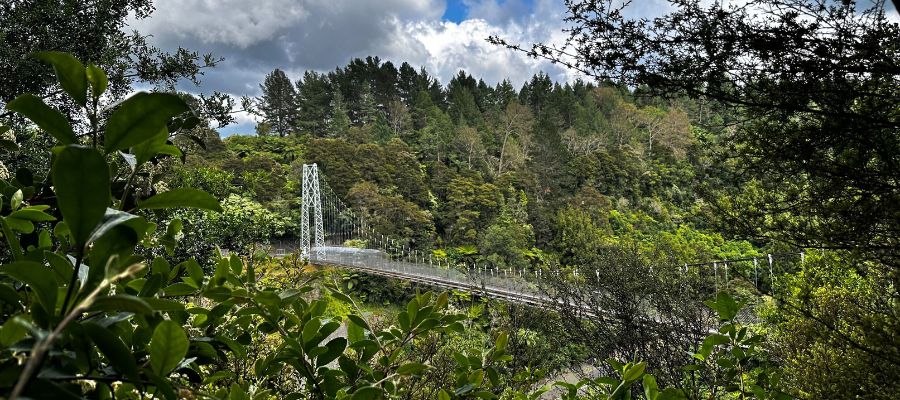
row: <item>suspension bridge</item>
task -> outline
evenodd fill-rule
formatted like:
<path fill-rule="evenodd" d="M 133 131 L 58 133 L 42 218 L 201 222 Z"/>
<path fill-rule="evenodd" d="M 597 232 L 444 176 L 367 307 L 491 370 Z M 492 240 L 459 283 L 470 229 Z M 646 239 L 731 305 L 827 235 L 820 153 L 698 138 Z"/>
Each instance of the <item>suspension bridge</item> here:
<path fill-rule="evenodd" d="M 585 273 L 577 268 L 558 266 L 506 268 L 476 259 L 454 259 L 436 256 L 430 249 L 416 249 L 408 238 L 391 237 L 377 231 L 363 216 L 344 203 L 328 185 L 315 164 L 305 164 L 303 168 L 301 234 L 297 248 L 303 258 L 316 265 L 342 267 L 369 274 L 404 280 L 430 286 L 461 291 L 516 303 L 545 307 L 559 305 L 548 293 L 545 283 L 551 279 L 569 279 L 573 284 L 601 278 L 599 271 Z M 778 265 L 795 265 L 805 257 L 803 252 L 790 252 L 726 260 L 686 264 L 675 267 L 681 273 L 698 275 L 714 297 L 715 293 L 738 280 L 754 287 L 758 294 L 772 294 L 776 287 Z M 276 249 L 276 255 L 285 255 L 284 249 Z M 650 265 L 647 273 L 653 273 Z"/>

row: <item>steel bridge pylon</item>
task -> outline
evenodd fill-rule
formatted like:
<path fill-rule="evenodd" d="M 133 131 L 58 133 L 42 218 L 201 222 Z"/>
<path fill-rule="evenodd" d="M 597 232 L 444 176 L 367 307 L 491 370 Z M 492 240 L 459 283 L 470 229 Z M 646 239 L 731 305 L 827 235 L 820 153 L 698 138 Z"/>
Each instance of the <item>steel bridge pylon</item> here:
<path fill-rule="evenodd" d="M 312 241 L 310 230 L 310 208 L 313 210 L 314 239 L 315 259 L 322 259 L 324 256 L 324 234 L 321 197 L 319 177 L 317 164 L 303 164 L 302 200 L 301 217 L 301 235 L 300 239 L 301 253 L 302 257 L 308 259 L 312 259 L 311 248 L 310 246 Z"/>

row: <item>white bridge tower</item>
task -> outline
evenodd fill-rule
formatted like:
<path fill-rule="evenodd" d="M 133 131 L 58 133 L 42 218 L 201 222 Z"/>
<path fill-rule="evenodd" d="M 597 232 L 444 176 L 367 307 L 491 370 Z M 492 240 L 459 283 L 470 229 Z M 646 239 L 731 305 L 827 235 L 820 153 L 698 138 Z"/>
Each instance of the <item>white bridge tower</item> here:
<path fill-rule="evenodd" d="M 317 164 L 303 164 L 302 198 L 301 221 L 301 234 L 300 241 L 302 257 L 309 260 L 314 259 L 322 259 L 324 255 L 324 235 L 319 177 Z M 313 208 L 314 240 L 314 247 L 311 249 L 310 218 L 310 208 Z M 314 248 L 316 252 L 314 256 L 310 253 Z"/>

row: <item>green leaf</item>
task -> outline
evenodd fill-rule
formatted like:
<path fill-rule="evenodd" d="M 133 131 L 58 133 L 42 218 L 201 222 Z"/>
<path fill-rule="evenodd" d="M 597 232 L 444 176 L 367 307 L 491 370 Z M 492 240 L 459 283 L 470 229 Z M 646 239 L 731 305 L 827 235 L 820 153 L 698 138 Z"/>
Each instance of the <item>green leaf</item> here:
<path fill-rule="evenodd" d="M 56 155 L 51 174 L 59 209 L 73 237 L 77 250 L 81 251 L 94 229 L 103 218 L 110 201 L 110 181 L 108 165 L 102 155 L 97 151 L 91 148 L 78 145 L 70 145 L 61 148 Z"/>
<path fill-rule="evenodd" d="M 0 266 L 0 272 L 12 277 L 28 285 L 35 294 L 46 311 L 51 312 L 55 312 L 57 293 L 57 284 L 55 279 L 52 279 L 52 272 L 42 264 L 31 261 L 20 261 Z"/>
<path fill-rule="evenodd" d="M 504 352 L 508 343 L 508 334 L 505 332 L 501 332 L 498 336 L 495 345 L 495 349 L 493 349 L 497 352 Z"/>
<path fill-rule="evenodd" d="M 18 189 L 9 199 L 9 208 L 14 210 L 18 208 L 21 205 L 25 195 L 23 194 L 22 193 L 22 189 Z"/>
<path fill-rule="evenodd" d="M 10 214 L 8 218 L 15 218 L 35 222 L 40 222 L 53 221 L 56 219 L 50 215 L 36 209 L 28 207 L 18 210 Z"/>
<path fill-rule="evenodd" d="M 685 394 L 681 389 L 673 388 L 665 388 L 659 395 L 656 400 L 685 400 L 688 398 Z"/>
<path fill-rule="evenodd" d="M 104 71 L 97 66 L 91 63 L 86 67 L 86 77 L 91 86 L 94 99 L 98 99 L 106 90 L 108 86 L 108 78 Z"/>
<path fill-rule="evenodd" d="M 654 376 L 648 374 L 643 376 L 642 385 L 644 389 L 645 397 L 649 400 L 655 400 L 659 393 L 657 382 Z"/>
<path fill-rule="evenodd" d="M 135 380 L 139 380 L 137 364 L 132 352 L 122 341 L 119 336 L 107 329 L 95 323 L 87 323 L 83 325 L 85 331 L 114 368 L 130 379 Z"/>
<path fill-rule="evenodd" d="M 723 291 L 718 293 L 715 301 L 706 301 L 704 302 L 707 306 L 716 311 L 719 315 L 720 320 L 725 321 L 729 321 L 735 318 L 736 315 L 743 305 L 735 301 L 733 297 L 726 292 Z"/>
<path fill-rule="evenodd" d="M 163 289 L 163 293 L 167 296 L 186 296 L 195 293 L 198 289 L 186 283 L 181 282 L 170 285 Z"/>
<path fill-rule="evenodd" d="M 12 210 L 16 210 L 22 203 L 24 199 L 24 195 L 21 189 L 19 189 L 11 196 L 10 201 L 10 207 Z"/>
<path fill-rule="evenodd" d="M 26 117 L 33 122 L 41 129 L 55 138 L 63 145 L 73 144 L 77 142 L 76 136 L 71 126 L 63 114 L 57 110 L 48 106 L 39 98 L 31 94 L 22 94 L 7 104 L 6 108 L 16 112 Z"/>
<path fill-rule="evenodd" d="M 137 167 L 142 165 L 151 159 L 163 150 L 163 147 L 166 146 L 166 141 L 168 138 L 168 131 L 163 128 L 160 132 L 143 142 L 135 145 L 132 147 L 131 151 L 135 157 L 135 166 Z"/>
<path fill-rule="evenodd" d="M 347 339 L 341 337 L 337 337 L 329 341 L 326 345 L 327 351 L 316 358 L 316 366 L 320 367 L 324 366 L 338 358 L 343 353 L 346 348 L 347 343 Z"/>
<path fill-rule="evenodd" d="M 645 370 L 646 366 L 646 362 L 641 362 L 631 366 L 631 367 L 627 369 L 623 375 L 623 380 L 630 383 L 635 381 L 639 379 L 643 374 Z"/>
<path fill-rule="evenodd" d="M 228 395 L 228 400 L 250 400 L 250 397 L 239 384 L 233 383 L 230 388 L 229 397 Z"/>
<path fill-rule="evenodd" d="M 7 320 L 0 328 L 0 347 L 7 348 L 25 337 L 27 332 L 25 321 L 23 315 L 18 315 Z"/>
<path fill-rule="evenodd" d="M 702 361 L 709 357 L 714 347 L 720 345 L 729 343 L 730 341 L 729 337 L 721 334 L 711 334 L 705 338 L 698 352 L 694 357 Z"/>
<path fill-rule="evenodd" d="M 99 225 L 91 234 L 88 240 L 88 243 L 94 242 L 117 226 L 118 226 L 131 220 L 139 218 L 138 216 L 122 211 L 111 208 L 107 208 Z"/>
<path fill-rule="evenodd" d="M 93 311 L 118 312 L 131 312 L 137 314 L 153 314 L 153 309 L 149 304 L 139 297 L 123 294 L 108 296 L 99 298 L 91 305 L 90 310 Z"/>
<path fill-rule="evenodd" d="M 356 390 L 352 395 L 351 400 L 370 400 L 377 399 L 381 398 L 382 394 L 382 389 L 372 386 L 365 386 Z"/>
<path fill-rule="evenodd" d="M 403 376 L 412 375 L 417 375 L 426 370 L 428 366 L 421 363 L 411 362 L 402 365 L 397 369 L 396 373 Z"/>
<path fill-rule="evenodd" d="M 87 76 L 85 68 L 82 63 L 69 53 L 52 51 L 45 51 L 33 53 L 33 57 L 49 63 L 53 66 L 58 80 L 64 91 L 72 97 L 79 105 L 84 106 L 87 101 Z"/>
<path fill-rule="evenodd" d="M 366 330 L 371 331 L 371 329 L 368 324 L 364 319 L 359 316 L 355 314 L 351 314 L 347 315 L 347 317 L 352 322 L 356 325 Z"/>
<path fill-rule="evenodd" d="M 6 217 L 5 221 L 13 231 L 21 232 L 27 234 L 29 234 L 33 232 L 35 228 L 33 223 L 30 221 L 16 218 Z"/>
<path fill-rule="evenodd" d="M 469 365 L 469 361 L 467 357 L 461 353 L 457 352 L 453 352 L 453 357 L 459 366 L 464 367 L 468 367 Z"/>
<path fill-rule="evenodd" d="M 205 209 L 220 212 L 224 211 L 216 198 L 202 190 L 190 188 L 177 188 L 166 192 L 161 193 L 139 203 L 138 208 L 145 209 L 191 208 Z"/>
<path fill-rule="evenodd" d="M 141 299 L 150 306 L 153 310 L 166 311 L 184 311 L 184 304 L 177 301 L 157 298 L 151 297 L 146 298 Z"/>
<path fill-rule="evenodd" d="M 104 141 L 104 148 L 107 153 L 117 150 L 128 148 L 153 138 L 166 128 L 167 123 L 171 118 L 189 110 L 187 104 L 178 96 L 166 93 L 152 93 L 140 92 L 125 100 L 119 105 L 108 119 Z"/>
<path fill-rule="evenodd" d="M 161 376 L 165 376 L 175 368 L 181 361 L 187 353 L 189 343 L 186 334 L 180 325 L 170 320 L 167 320 L 160 323 L 154 330 L 150 344 L 150 361 L 153 372 Z"/>
<path fill-rule="evenodd" d="M 350 320 L 347 325 L 347 338 L 349 342 L 354 343 L 365 339 L 365 332 L 363 328 Z"/>
<path fill-rule="evenodd" d="M 353 304 L 351 298 L 347 295 L 341 292 L 337 291 L 332 291 L 331 293 L 332 297 L 336 298 L 336 299 L 349 304 Z"/>

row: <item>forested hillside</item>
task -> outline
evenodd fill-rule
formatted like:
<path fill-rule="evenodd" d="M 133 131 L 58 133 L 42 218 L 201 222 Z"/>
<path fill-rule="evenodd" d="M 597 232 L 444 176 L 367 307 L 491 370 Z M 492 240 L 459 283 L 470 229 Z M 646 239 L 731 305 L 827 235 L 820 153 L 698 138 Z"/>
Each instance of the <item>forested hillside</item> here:
<path fill-rule="evenodd" d="M 525 266 L 542 257 L 578 257 L 571 252 L 615 243 L 636 242 L 648 247 L 664 245 L 680 251 L 672 262 L 704 261 L 759 253 L 750 243 L 729 241 L 710 231 L 710 209 L 698 191 L 728 188 L 727 171 L 716 171 L 710 148 L 727 136 L 729 115 L 713 106 L 684 99 L 668 100 L 609 84 L 553 82 L 541 73 L 516 90 L 507 80 L 492 87 L 462 71 L 445 86 L 405 63 L 398 69 L 390 62 L 357 59 L 329 74 L 307 72 L 295 82 L 276 69 L 261 84 L 265 94 L 255 101 L 262 119 L 255 137 L 230 137 L 190 156 L 186 166 L 219 169 L 231 174 L 230 182 L 246 191 L 244 195 L 287 217 L 299 202 L 299 165 L 316 162 L 334 190 L 367 217 L 378 231 L 396 238 L 409 238 L 412 248 L 462 253 L 503 265 Z M 587 240 L 576 245 L 566 240 Z"/>
<path fill-rule="evenodd" d="M 119 399 L 499 399 L 508 400 L 895 399 L 900 397 L 900 108 L 900 27 L 884 0 L 865 8 L 851 1 L 756 0 L 740 4 L 694 0 L 672 2 L 658 17 L 633 19 L 620 5 L 599 1 L 565 1 L 565 44 L 512 42 L 501 36 L 486 38 L 501 50 L 551 62 L 593 79 L 558 82 L 537 68 L 524 83 L 486 82 L 475 72 L 460 71 L 443 83 L 425 69 L 372 57 L 355 59 L 326 73 L 273 64 L 253 97 L 206 91 L 200 80 L 223 59 L 177 46 L 167 51 L 152 46 L 152 37 L 129 27 L 156 12 L 151 0 L 13 0 L 0 4 L 0 380 L 0 398 Z M 328 237 L 329 250 L 356 257 L 352 263 L 329 262 L 300 252 L 303 169 L 311 163 L 318 167 L 327 217 L 348 219 L 383 238 L 346 232 Z M 252 113 L 258 121 L 253 130 L 222 138 L 218 132 L 236 121 L 236 113 Z M 491 297 L 486 276 L 501 278 L 528 290 Z M 417 261 L 448 281 L 417 279 Z M 363 261 L 414 270 L 406 275 L 365 265 Z M 263 50 L 240 45 L 255 61 Z M 468 283 L 450 286 L 451 273 Z"/>

